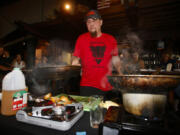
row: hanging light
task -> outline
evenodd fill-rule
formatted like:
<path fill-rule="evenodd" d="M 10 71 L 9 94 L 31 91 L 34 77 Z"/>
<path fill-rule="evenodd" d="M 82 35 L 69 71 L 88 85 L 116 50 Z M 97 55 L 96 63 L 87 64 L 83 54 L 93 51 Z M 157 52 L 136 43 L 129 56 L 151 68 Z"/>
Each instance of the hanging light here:
<path fill-rule="evenodd" d="M 60 4 L 61 4 L 60 9 L 61 11 L 67 14 L 74 14 L 75 6 L 75 1 L 73 0 L 62 0 Z"/>
<path fill-rule="evenodd" d="M 72 9 L 70 8 L 72 8 L 70 3 L 65 3 L 64 5 L 64 9 L 68 11 Z"/>

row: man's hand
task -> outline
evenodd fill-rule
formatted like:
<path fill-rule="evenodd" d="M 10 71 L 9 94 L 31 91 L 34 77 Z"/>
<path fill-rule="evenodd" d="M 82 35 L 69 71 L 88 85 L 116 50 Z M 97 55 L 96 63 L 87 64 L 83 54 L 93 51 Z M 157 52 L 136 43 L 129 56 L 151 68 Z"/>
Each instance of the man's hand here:
<path fill-rule="evenodd" d="M 77 56 L 72 56 L 72 65 L 74 65 L 81 66 L 80 62 L 80 58 L 76 57 Z"/>
<path fill-rule="evenodd" d="M 121 66 L 121 62 L 119 56 L 113 56 L 112 59 L 112 63 L 119 74 L 120 75 L 122 75 Z"/>

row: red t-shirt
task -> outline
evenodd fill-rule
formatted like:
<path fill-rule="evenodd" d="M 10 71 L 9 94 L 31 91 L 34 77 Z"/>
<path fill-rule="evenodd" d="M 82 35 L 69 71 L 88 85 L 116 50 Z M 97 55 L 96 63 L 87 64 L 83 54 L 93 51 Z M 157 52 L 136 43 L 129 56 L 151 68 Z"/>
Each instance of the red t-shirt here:
<path fill-rule="evenodd" d="M 94 87 L 100 89 L 104 91 L 107 91 L 112 89 L 112 87 L 108 81 L 108 80 L 107 76 L 112 74 L 112 69 L 111 62 L 112 56 L 117 56 L 118 54 L 117 43 L 114 37 L 108 34 L 102 33 L 101 37 L 93 38 L 91 37 L 90 33 L 86 33 L 81 35 L 80 35 L 77 40 L 75 48 L 73 55 L 80 58 L 81 59 L 82 71 L 82 76 L 80 85 L 83 86 L 89 86 Z"/>

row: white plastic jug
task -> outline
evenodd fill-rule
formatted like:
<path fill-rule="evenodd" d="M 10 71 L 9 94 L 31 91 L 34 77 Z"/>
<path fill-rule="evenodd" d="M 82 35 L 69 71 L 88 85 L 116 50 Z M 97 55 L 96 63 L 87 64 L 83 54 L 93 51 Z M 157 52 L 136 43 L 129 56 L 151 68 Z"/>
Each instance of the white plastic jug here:
<path fill-rule="evenodd" d="M 18 110 L 22 108 L 27 106 L 27 90 L 26 86 L 25 79 L 23 72 L 18 68 L 15 68 L 10 72 L 3 78 L 2 85 L 2 96 L 1 109 L 1 113 L 4 115 L 15 115 Z"/>

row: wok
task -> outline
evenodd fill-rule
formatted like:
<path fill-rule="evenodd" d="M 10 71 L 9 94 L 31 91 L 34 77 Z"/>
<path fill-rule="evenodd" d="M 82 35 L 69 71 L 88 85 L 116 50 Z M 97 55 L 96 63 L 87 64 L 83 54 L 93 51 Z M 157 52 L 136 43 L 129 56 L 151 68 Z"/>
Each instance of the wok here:
<path fill-rule="evenodd" d="M 131 92 L 131 91 L 135 92 L 152 93 L 161 92 L 174 89 L 175 88 L 179 85 L 180 85 L 180 76 L 176 75 L 139 75 L 133 74 L 135 75 L 116 75 L 108 76 L 108 79 L 111 85 L 117 90 Z"/>
<path fill-rule="evenodd" d="M 60 83 L 61 87 L 64 87 L 69 80 L 70 79 L 74 77 L 78 77 L 80 75 L 80 71 L 81 67 L 80 66 L 62 65 L 50 65 L 52 66 L 37 67 L 32 69 L 26 70 L 24 70 L 25 75 L 27 80 L 27 83 L 31 93 L 32 93 L 35 95 L 41 95 L 45 94 L 49 92 L 53 92 L 55 90 L 52 88 L 53 82 L 58 81 L 60 81 L 57 83 Z"/>
<path fill-rule="evenodd" d="M 168 90 L 173 90 L 173 88 L 176 88 L 179 84 L 180 86 L 180 76 L 174 75 L 111 75 L 113 76 L 108 76 L 109 81 L 114 88 L 116 90 L 120 90 L 122 93 L 123 105 L 126 111 L 132 114 L 145 117 L 151 119 L 155 118 L 155 117 L 160 119 L 164 116 L 167 100 L 167 96 Z"/>
<path fill-rule="evenodd" d="M 32 77 L 38 80 L 47 80 L 52 79 L 54 80 L 66 77 L 67 76 L 71 76 L 75 75 L 80 74 L 80 70 L 81 68 L 80 66 L 64 65 L 48 65 L 50 66 L 37 67 L 30 70 L 26 70 L 25 73 L 28 77 L 32 78 Z"/>

